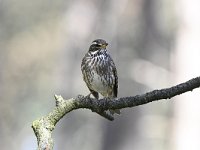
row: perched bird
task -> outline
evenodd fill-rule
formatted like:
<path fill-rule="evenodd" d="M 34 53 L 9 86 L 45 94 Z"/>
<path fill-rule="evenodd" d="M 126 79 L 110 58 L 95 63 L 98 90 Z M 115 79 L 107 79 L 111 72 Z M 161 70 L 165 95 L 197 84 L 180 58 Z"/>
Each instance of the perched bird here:
<path fill-rule="evenodd" d="M 105 40 L 101 39 L 98 39 L 93 41 L 89 48 L 89 50 L 85 55 L 82 60 L 81 69 L 83 76 L 83 78 L 92 95 L 97 99 L 99 98 L 99 93 L 104 97 L 109 98 L 113 98 L 117 97 L 118 89 L 118 80 L 117 71 L 114 63 L 112 58 L 111 57 L 108 53 L 106 48 L 108 44 Z M 115 113 L 120 114 L 120 110 L 116 109 L 117 110 L 110 110 L 110 113 L 113 114 Z"/>

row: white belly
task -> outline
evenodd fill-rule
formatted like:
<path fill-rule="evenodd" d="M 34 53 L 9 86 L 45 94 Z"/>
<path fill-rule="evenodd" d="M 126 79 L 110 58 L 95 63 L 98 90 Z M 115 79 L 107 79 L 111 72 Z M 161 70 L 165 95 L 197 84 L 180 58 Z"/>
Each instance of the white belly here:
<path fill-rule="evenodd" d="M 102 95 L 104 95 L 104 93 L 107 93 L 109 89 L 108 86 L 103 85 L 103 83 L 100 76 L 94 71 L 92 74 L 93 74 L 93 81 L 91 83 L 93 90 L 97 91 L 98 92 Z"/>

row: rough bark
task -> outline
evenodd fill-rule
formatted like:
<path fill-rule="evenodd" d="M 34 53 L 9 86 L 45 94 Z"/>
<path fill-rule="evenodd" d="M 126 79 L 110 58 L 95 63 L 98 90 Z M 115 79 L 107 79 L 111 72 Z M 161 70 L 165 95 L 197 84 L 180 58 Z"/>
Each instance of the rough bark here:
<path fill-rule="evenodd" d="M 56 123 L 65 115 L 71 111 L 76 109 L 83 108 L 89 109 L 93 112 L 95 112 L 107 119 L 113 122 L 114 118 L 114 117 L 106 112 L 106 110 L 111 109 L 121 109 L 129 107 L 132 107 L 149 103 L 155 101 L 165 99 L 169 99 L 173 97 L 194 89 L 200 87 L 200 77 L 196 77 L 184 83 L 182 83 L 172 87 L 153 91 L 140 95 L 111 99 L 113 100 L 107 99 L 102 99 L 98 100 L 87 96 L 78 95 L 76 98 L 72 98 L 67 100 L 64 100 L 61 96 L 55 95 L 56 105 L 55 107 L 48 115 L 34 121 L 33 122 L 32 127 L 37 138 L 38 144 L 38 149 L 41 150 L 52 150 L 53 148 L 53 140 L 51 135 L 53 130 L 54 130 Z"/>

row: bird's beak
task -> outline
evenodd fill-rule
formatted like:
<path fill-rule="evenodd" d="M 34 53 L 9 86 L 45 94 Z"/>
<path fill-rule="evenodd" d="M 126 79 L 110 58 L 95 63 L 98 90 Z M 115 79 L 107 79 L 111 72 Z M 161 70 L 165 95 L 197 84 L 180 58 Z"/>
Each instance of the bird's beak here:
<path fill-rule="evenodd" d="M 105 49 L 108 44 L 109 43 L 106 43 L 102 45 L 103 46 L 101 47 Z"/>

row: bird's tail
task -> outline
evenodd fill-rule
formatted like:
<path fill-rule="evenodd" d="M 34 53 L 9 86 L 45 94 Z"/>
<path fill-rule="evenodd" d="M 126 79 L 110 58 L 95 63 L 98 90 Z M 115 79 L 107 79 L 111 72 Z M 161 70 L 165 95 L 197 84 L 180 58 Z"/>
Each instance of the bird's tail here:
<path fill-rule="evenodd" d="M 113 115 L 116 114 L 120 115 L 120 109 L 116 109 L 114 110 L 108 110 L 111 112 L 109 113 Z"/>

